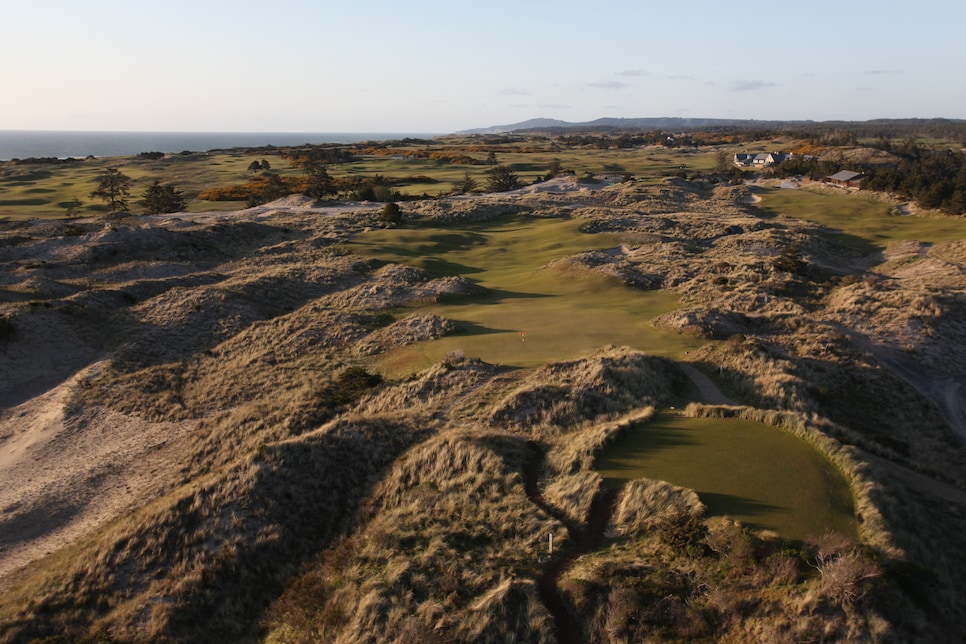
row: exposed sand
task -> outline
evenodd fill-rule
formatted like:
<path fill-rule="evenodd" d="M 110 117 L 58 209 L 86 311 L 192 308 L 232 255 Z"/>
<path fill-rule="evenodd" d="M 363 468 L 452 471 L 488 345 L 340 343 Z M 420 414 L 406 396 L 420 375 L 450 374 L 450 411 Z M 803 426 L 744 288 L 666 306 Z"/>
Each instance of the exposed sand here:
<path fill-rule="evenodd" d="M 0 577 L 38 557 L 64 546 L 157 492 L 159 480 L 168 480 L 177 464 L 177 440 L 188 428 L 187 424 L 149 423 L 98 408 L 71 406 L 70 399 L 76 387 L 101 367 L 97 363 L 82 370 L 58 385 L 0 414 Z"/>

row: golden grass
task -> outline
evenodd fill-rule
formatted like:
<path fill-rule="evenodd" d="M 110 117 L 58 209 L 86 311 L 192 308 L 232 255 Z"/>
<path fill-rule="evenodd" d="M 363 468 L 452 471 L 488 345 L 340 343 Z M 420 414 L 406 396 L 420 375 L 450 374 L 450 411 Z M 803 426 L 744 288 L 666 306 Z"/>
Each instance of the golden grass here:
<path fill-rule="evenodd" d="M 377 221 L 370 215 L 275 214 L 257 223 L 167 224 L 164 230 L 118 219 L 109 227 L 84 223 L 4 228 L 2 316 L 17 327 L 5 347 L 26 347 L 31 316 L 55 318 L 97 357 L 112 356 L 112 364 L 77 391 L 70 405 L 102 405 L 148 423 L 179 418 L 195 427 L 185 446 L 190 456 L 159 497 L 66 550 L 36 562 L 0 600 L 0 641 L 56 636 L 140 641 L 213 639 L 299 641 L 553 640 L 555 624 L 536 586 L 547 568 L 547 538 L 569 553 L 603 481 L 591 468 L 598 450 L 630 425 L 677 401 L 689 388 L 669 356 L 683 351 L 728 387 L 729 394 L 762 409 L 692 408 L 689 413 L 739 415 L 787 428 L 818 447 L 850 479 L 859 514 L 861 543 L 797 545 L 751 533 L 722 518 L 703 519 L 691 492 L 648 481 L 630 484 L 620 497 L 613 533 L 564 573 L 559 585 L 588 637 L 600 641 L 746 641 L 911 639 L 962 633 L 963 602 L 954 573 L 962 568 L 962 511 L 871 471 L 845 440 L 944 474 L 957 471 L 963 452 L 941 439 L 942 421 L 920 396 L 875 364 L 829 321 L 830 302 L 841 325 L 852 314 L 865 324 L 911 305 L 941 342 L 956 330 L 940 321 L 956 311 L 955 293 L 894 293 L 883 283 L 845 284 L 858 259 L 812 225 L 756 218 L 737 203 L 741 189 L 674 180 L 658 186 L 631 183 L 581 194 L 502 198 L 461 206 L 435 202 L 404 209 L 408 221 L 425 220 L 428 227 L 380 232 L 398 262 L 424 263 L 422 273 L 352 255 L 361 245 L 334 246 Z M 485 308 L 481 301 L 439 302 L 449 287 L 433 277 L 464 275 L 521 281 L 518 296 L 566 283 L 568 307 L 547 309 L 532 319 L 550 327 L 588 298 L 598 312 L 618 311 L 643 288 L 665 288 L 661 306 L 623 310 L 639 325 L 682 301 L 688 310 L 650 338 L 684 338 L 655 350 L 651 340 L 611 348 L 604 337 L 582 344 L 557 338 L 525 368 L 513 370 L 472 359 L 444 345 L 442 359 L 410 359 L 402 377 L 332 403 L 331 388 L 346 369 L 393 357 L 395 341 L 421 350 L 451 337 L 428 340 L 453 314 L 407 318 L 402 311 Z M 963 255 L 953 243 L 920 260 L 890 259 L 889 275 L 945 261 L 950 275 Z M 571 213 L 573 220 L 492 219 L 501 212 Z M 506 330 L 519 352 L 519 318 L 482 325 Z M 512 242 L 506 252 L 486 241 L 501 233 Z M 441 221 L 484 222 L 438 228 Z M 526 493 L 535 478 L 539 503 Z"/>
<path fill-rule="evenodd" d="M 356 641 L 360 638 L 391 639 L 402 630 L 415 628 L 435 633 L 434 637 L 548 640 L 550 625 L 546 611 L 535 596 L 533 582 L 548 533 L 555 532 L 560 543 L 566 543 L 560 524 L 530 504 L 524 491 L 524 468 L 531 455 L 527 440 L 497 432 L 450 430 L 419 446 L 400 458 L 367 503 L 359 530 L 342 546 L 353 553 L 338 566 L 326 558 L 320 563 L 328 569 L 326 588 L 315 587 L 315 594 L 307 598 L 298 584 L 280 598 L 272 612 L 270 640 L 286 642 L 285 627 L 294 606 L 314 606 L 311 631 L 337 641 Z"/>
<path fill-rule="evenodd" d="M 619 534 L 630 535 L 651 530 L 667 519 L 680 514 L 704 515 L 705 507 L 694 490 L 678 487 L 665 481 L 644 479 L 636 479 L 624 485 L 614 520 L 615 526 Z"/>

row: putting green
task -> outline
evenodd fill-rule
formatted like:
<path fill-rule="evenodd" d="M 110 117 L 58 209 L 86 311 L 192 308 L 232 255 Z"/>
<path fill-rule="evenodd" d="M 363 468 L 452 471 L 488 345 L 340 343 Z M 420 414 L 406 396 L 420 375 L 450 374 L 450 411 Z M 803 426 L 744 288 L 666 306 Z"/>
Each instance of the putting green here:
<path fill-rule="evenodd" d="M 579 220 L 508 216 L 495 221 L 444 227 L 422 227 L 373 231 L 357 237 L 349 246 L 354 252 L 397 263 L 422 267 L 435 276 L 463 275 L 489 290 L 487 295 L 414 308 L 456 321 L 462 330 L 459 334 L 400 348 L 379 357 L 376 367 L 393 376 L 424 368 L 456 350 L 491 363 L 528 367 L 579 357 L 608 344 L 631 346 L 656 355 L 677 356 L 707 341 L 649 325 L 649 320 L 678 306 L 677 295 L 663 291 L 644 291 L 624 286 L 611 279 L 582 270 L 546 266 L 553 260 L 587 250 L 619 247 L 617 236 L 581 234 Z"/>
<path fill-rule="evenodd" d="M 632 426 L 600 453 L 594 466 L 607 481 L 620 482 L 641 478 L 663 480 L 695 490 L 711 515 L 727 515 L 753 528 L 772 530 L 786 538 L 800 540 L 832 529 L 855 539 L 857 535 L 852 496 L 846 480 L 834 466 L 808 443 L 785 431 L 759 423 L 736 419 L 691 418 L 663 412 L 651 421 Z"/>

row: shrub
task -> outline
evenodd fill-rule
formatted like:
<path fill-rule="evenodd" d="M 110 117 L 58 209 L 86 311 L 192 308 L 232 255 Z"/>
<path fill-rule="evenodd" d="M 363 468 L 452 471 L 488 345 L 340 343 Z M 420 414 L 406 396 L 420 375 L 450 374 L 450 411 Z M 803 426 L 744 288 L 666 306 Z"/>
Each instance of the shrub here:
<path fill-rule="evenodd" d="M 486 185 L 489 192 L 503 192 L 513 190 L 521 186 L 519 178 L 508 166 L 502 165 L 497 165 L 489 171 Z"/>
<path fill-rule="evenodd" d="M 391 201 L 385 204 L 381 213 L 381 220 L 386 223 L 397 224 L 402 221 L 402 213 L 398 203 Z"/>
<path fill-rule="evenodd" d="M 692 556 L 702 553 L 704 549 L 701 545 L 708 533 L 707 527 L 698 513 L 686 511 L 675 511 L 658 522 L 657 527 L 661 541 L 675 551 Z"/>
<path fill-rule="evenodd" d="M 357 401 L 368 391 L 382 383 L 382 377 L 377 374 L 371 374 L 361 367 L 352 366 L 342 371 L 332 384 L 325 388 L 321 395 L 322 400 L 329 406 L 337 407 L 351 404 Z"/>
<path fill-rule="evenodd" d="M 3 341 L 11 337 L 15 334 L 16 330 L 13 324 L 4 316 L 0 316 L 0 341 Z"/>

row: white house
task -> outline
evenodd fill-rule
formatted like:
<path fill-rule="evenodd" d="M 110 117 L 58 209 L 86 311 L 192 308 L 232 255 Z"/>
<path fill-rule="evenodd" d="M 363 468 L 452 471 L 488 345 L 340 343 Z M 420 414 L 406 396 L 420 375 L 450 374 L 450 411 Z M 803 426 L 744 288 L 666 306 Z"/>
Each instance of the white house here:
<path fill-rule="evenodd" d="M 773 152 L 775 153 L 738 153 L 734 155 L 733 163 L 737 166 L 742 167 L 764 167 L 782 163 L 784 161 L 794 158 L 794 154 Z"/>

